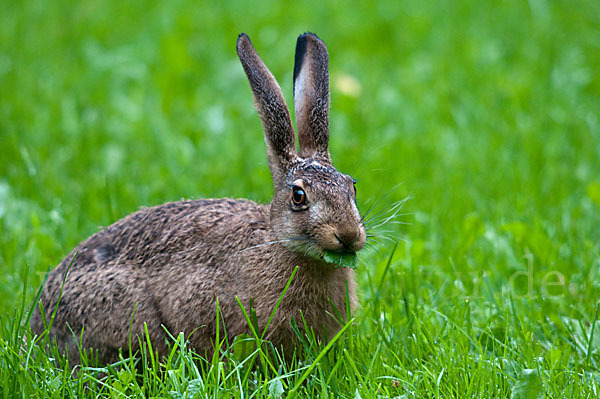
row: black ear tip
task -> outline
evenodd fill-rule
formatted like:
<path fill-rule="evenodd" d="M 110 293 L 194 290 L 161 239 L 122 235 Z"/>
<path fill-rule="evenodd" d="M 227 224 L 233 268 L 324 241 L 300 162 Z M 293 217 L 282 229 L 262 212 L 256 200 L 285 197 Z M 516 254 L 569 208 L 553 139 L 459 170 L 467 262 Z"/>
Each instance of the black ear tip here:
<path fill-rule="evenodd" d="M 295 82 L 300 72 L 304 59 L 309 51 L 313 53 L 313 55 L 325 60 L 325 65 L 327 62 L 327 49 L 325 43 L 315 34 L 310 32 L 306 32 L 298 36 L 296 45 L 295 60 L 293 80 Z"/>
<path fill-rule="evenodd" d="M 324 42 L 315 34 L 311 32 L 306 32 L 298 36 L 297 43 L 297 48 L 302 43 L 305 47 L 307 42 L 312 42 L 323 47 L 326 47 Z"/>
<path fill-rule="evenodd" d="M 314 33 L 310 32 L 304 32 L 303 34 L 299 35 L 298 40 L 306 40 L 311 39 L 315 40 L 320 41 L 319 37 Z"/>
<path fill-rule="evenodd" d="M 295 82 L 298 75 L 302 66 L 303 62 L 307 49 L 308 35 L 313 35 L 309 33 L 304 33 L 298 37 L 296 45 L 294 66 L 293 81 Z M 294 86 L 294 92 L 295 90 L 295 84 Z"/>
<path fill-rule="evenodd" d="M 239 34 L 238 37 L 236 44 L 236 48 L 238 51 L 239 52 L 240 47 L 246 43 L 249 43 L 251 46 L 251 42 L 250 39 L 248 35 L 242 32 L 242 33 Z"/>
<path fill-rule="evenodd" d="M 298 36 L 296 47 L 296 54 L 306 52 L 308 47 L 315 49 L 319 52 L 327 52 L 327 48 L 325 44 L 316 34 L 310 32 L 306 32 Z"/>
<path fill-rule="evenodd" d="M 238 55 L 241 59 L 247 57 L 251 54 L 255 52 L 254 48 L 250 39 L 248 35 L 244 33 L 240 33 L 237 40 L 236 46 L 236 50 Z"/>

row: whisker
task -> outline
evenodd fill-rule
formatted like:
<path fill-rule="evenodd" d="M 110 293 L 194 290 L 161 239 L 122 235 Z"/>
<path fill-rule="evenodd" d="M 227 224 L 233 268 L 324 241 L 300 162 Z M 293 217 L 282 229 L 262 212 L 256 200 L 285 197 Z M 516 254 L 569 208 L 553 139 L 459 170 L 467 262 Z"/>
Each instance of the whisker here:
<path fill-rule="evenodd" d="M 402 206 L 406 201 L 406 199 L 395 204 L 387 211 L 382 214 L 372 218 L 364 222 L 365 227 L 371 228 L 375 228 L 384 225 L 398 217 L 401 216 L 407 215 L 407 213 L 399 213 Z"/>
<path fill-rule="evenodd" d="M 394 242 L 397 241 L 393 239 L 393 238 L 385 236 L 379 236 L 378 238 L 384 239 L 390 241 L 390 242 Z"/>
<path fill-rule="evenodd" d="M 372 241 L 374 242 L 370 242 L 366 243 L 363 249 L 364 250 L 371 252 L 376 252 L 385 247 L 386 246 L 384 243 L 380 242 L 376 241 L 378 242 Z"/>
<path fill-rule="evenodd" d="M 400 224 L 407 225 L 411 225 L 414 223 L 409 222 L 405 222 L 397 220 L 392 220 L 387 223 L 388 224 Z M 403 214 L 399 214 L 396 216 L 403 216 L 410 215 L 409 213 L 405 213 Z M 373 228 L 371 223 L 365 227 Z M 378 224 L 377 226 L 379 226 Z"/>
<path fill-rule="evenodd" d="M 361 220 L 364 220 L 369 214 L 376 206 L 379 202 L 389 196 L 389 194 L 399 187 L 399 186 L 404 183 L 398 183 L 389 189 L 386 193 L 378 195 L 370 206 L 364 214 Z"/>
<path fill-rule="evenodd" d="M 366 219 L 370 213 L 380 201 L 383 198 L 379 197 L 372 203 L 362 216 L 361 221 Z"/>
<path fill-rule="evenodd" d="M 378 237 L 385 236 L 392 237 L 396 237 L 396 231 L 390 230 L 383 230 L 379 229 L 371 233 L 375 236 Z"/>
<path fill-rule="evenodd" d="M 376 220 L 377 218 L 382 217 L 387 214 L 392 213 L 398 210 L 404 205 L 405 201 L 400 201 L 395 203 L 390 207 L 389 208 L 380 210 L 376 213 L 367 218 L 363 218 L 364 221 Z"/>
<path fill-rule="evenodd" d="M 369 231 L 378 229 L 380 227 L 386 225 L 391 225 L 395 224 L 400 225 L 412 225 L 413 223 L 394 220 L 384 220 L 375 225 L 365 225 L 365 230 Z M 398 216 L 402 216 L 407 214 L 400 214 L 402 215 L 396 215 Z"/>
<path fill-rule="evenodd" d="M 363 223 L 370 223 L 377 220 L 385 218 L 391 213 L 397 213 L 410 197 L 406 197 L 405 199 L 395 202 L 390 208 L 381 210 L 374 214 L 370 217 L 363 217 L 362 219 Z"/>

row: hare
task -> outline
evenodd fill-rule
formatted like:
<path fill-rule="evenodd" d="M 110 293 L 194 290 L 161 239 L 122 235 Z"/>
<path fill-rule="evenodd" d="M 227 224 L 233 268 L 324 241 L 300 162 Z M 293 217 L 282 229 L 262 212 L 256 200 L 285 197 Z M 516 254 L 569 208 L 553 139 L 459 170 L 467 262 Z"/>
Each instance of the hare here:
<path fill-rule="evenodd" d="M 295 319 L 302 332 L 305 323 L 321 341 L 332 337 L 342 326 L 339 315 L 346 319 L 346 295 L 356 305 L 353 270 L 326 262 L 325 251 L 355 253 L 365 245 L 366 233 L 356 202 L 355 180 L 333 168 L 328 148 L 329 134 L 329 90 L 328 53 L 325 44 L 313 33 L 299 35 L 296 47 L 294 73 L 294 99 L 299 146 L 296 151 L 294 128 L 279 85 L 256 52 L 248 36 L 240 33 L 237 42 L 237 52 L 247 76 L 262 123 L 274 189 L 272 203 L 264 205 L 243 199 L 203 199 L 169 203 L 135 212 L 93 235 L 78 245 L 50 274 L 40 300 L 46 319 L 57 309 L 49 334 L 75 365 L 80 362 L 78 347 L 95 349 L 100 361 L 106 363 L 118 360 L 120 350 L 128 350 L 130 339 L 133 351 L 139 349 L 137 337 L 143 337 L 145 322 L 155 351 L 162 355 L 167 353 L 167 331 L 174 335 L 184 332 L 192 347 L 202 354 L 212 353 L 216 331 L 216 301 L 229 338 L 250 331 L 236 296 L 247 310 L 252 305 L 262 332 L 296 265 L 297 271 L 264 336 L 289 356 L 298 343 L 290 322 Z M 42 334 L 45 326 L 39 307 L 31 320 L 32 332 Z"/>

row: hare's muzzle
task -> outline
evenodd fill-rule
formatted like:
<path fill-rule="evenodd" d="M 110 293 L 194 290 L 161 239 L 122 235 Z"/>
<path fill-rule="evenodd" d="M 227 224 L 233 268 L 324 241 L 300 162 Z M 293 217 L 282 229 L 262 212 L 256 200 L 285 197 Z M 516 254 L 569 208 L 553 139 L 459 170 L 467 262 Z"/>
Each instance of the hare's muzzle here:
<path fill-rule="evenodd" d="M 336 250 L 341 250 L 349 252 L 356 252 L 363 248 L 365 244 L 366 235 L 363 227 L 361 226 L 356 227 L 350 226 L 345 226 L 336 228 L 334 233 L 334 237 L 337 242 L 337 246 Z"/>

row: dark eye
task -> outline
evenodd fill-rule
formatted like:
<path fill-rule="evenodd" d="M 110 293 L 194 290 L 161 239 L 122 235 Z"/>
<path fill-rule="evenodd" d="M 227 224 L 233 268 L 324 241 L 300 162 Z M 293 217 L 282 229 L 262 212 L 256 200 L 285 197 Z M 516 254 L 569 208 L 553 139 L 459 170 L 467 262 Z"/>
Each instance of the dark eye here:
<path fill-rule="evenodd" d="M 304 190 L 301 187 L 297 186 L 293 186 L 292 200 L 294 205 L 299 206 L 305 205 L 306 203 L 306 194 Z"/>

